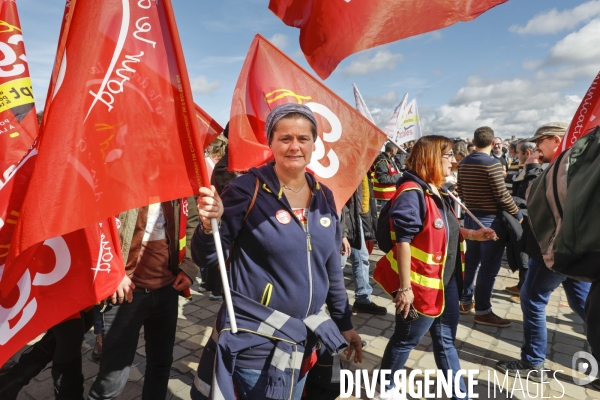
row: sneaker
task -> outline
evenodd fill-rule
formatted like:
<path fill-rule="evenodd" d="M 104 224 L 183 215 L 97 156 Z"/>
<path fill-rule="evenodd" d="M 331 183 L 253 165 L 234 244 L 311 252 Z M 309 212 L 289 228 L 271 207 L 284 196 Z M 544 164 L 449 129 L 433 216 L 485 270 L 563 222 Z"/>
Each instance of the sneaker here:
<path fill-rule="evenodd" d="M 489 314 L 481 315 L 476 315 L 473 321 L 477 324 L 490 326 L 499 327 L 503 328 L 511 326 L 511 321 L 501 318 L 492 312 L 487 313 Z"/>
<path fill-rule="evenodd" d="M 507 373 L 508 376 L 515 377 L 518 371 L 520 378 L 527 378 L 532 381 L 539 383 L 543 381 L 541 380 L 547 381 L 548 377 L 547 375 L 548 369 L 544 369 L 543 364 L 537 367 L 529 366 L 519 360 L 520 361 L 499 361 L 496 365 L 496 369 L 503 373 Z"/>
<path fill-rule="evenodd" d="M 103 340 L 102 334 L 97 334 L 96 337 L 96 341 L 92 354 L 92 358 L 95 360 L 100 360 L 100 359 L 102 355 L 102 338 Z"/>
<path fill-rule="evenodd" d="M 510 287 L 506 287 L 504 290 L 504 291 L 514 295 L 519 295 L 520 293 L 520 289 L 517 287 L 519 286 L 514 286 Z"/>
<path fill-rule="evenodd" d="M 514 303 L 520 304 L 520 296 L 518 295 L 512 295 L 514 296 L 510 296 L 509 300 Z"/>
<path fill-rule="evenodd" d="M 221 294 L 215 294 L 211 293 L 209 296 L 209 299 L 213 301 L 223 300 L 223 295 Z"/>
<path fill-rule="evenodd" d="M 372 302 L 368 303 L 360 303 L 355 301 L 352 307 L 352 313 L 366 313 L 374 315 L 387 315 L 387 310 L 385 307 L 379 306 Z"/>
<path fill-rule="evenodd" d="M 460 314 L 464 315 L 468 314 L 471 310 L 474 310 L 475 306 L 475 302 L 470 303 L 472 304 L 464 304 L 460 303 L 459 308 L 459 310 Z"/>

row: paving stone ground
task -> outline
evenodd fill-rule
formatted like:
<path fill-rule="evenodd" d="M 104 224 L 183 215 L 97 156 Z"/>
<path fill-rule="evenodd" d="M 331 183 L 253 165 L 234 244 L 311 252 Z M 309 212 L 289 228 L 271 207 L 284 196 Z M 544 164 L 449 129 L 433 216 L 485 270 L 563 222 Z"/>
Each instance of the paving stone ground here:
<path fill-rule="evenodd" d="M 589 386 L 578 386 L 573 383 L 571 365 L 573 354 L 579 350 L 590 351 L 585 338 L 584 325 L 580 318 L 565 304 L 567 299 L 562 287 L 556 290 L 551 297 L 547 309 L 548 342 L 546 367 L 553 371 L 549 384 L 544 385 L 543 394 L 537 385 L 530 383 L 528 389 L 525 380 L 519 382 L 510 377 L 505 384 L 499 372 L 497 385 L 494 380 L 494 365 L 498 360 L 519 358 L 523 335 L 522 313 L 519 305 L 509 301 L 510 295 L 502 290 L 506 287 L 516 285 L 518 277 L 504 264 L 496 280 L 492 301 L 495 314 L 512 321 L 512 328 L 500 328 L 476 326 L 473 321 L 474 314 L 461 315 L 457 335 L 456 346 L 459 352 L 462 368 L 479 370 L 477 377 L 479 384 L 474 388 L 480 399 L 521 399 L 560 398 L 566 400 L 600 399 L 600 392 Z M 220 306 L 220 302 L 211 301 L 206 292 L 200 292 L 197 283 L 192 287 L 193 299 L 189 301 L 181 299 L 176 342 L 167 399 L 189 399 L 190 386 L 204 346 L 210 336 L 216 313 Z M 372 370 L 379 368 L 382 355 L 394 328 L 394 309 L 392 301 L 375 283 L 372 301 L 389 309 L 386 316 L 354 315 L 353 320 L 357 331 L 368 344 L 364 351 L 364 360 L 362 364 L 352 364 L 347 367 L 352 370 L 358 368 Z M 145 360 L 143 331 L 140 335 L 137 353 L 125 390 L 119 399 L 140 399 L 144 380 Z M 54 399 L 49 366 L 21 391 L 18 399 L 29 400 Z M 435 369 L 431 339 L 427 334 L 411 353 L 405 369 L 409 372 L 416 369 Z M 84 356 L 83 370 L 85 379 L 85 392 L 87 393 L 98 372 L 98 363 L 92 360 L 91 355 L 95 338 L 91 332 L 86 334 L 82 349 Z M 349 298 L 353 302 L 354 288 L 349 264 L 344 270 Z M 375 250 L 371 258 L 371 268 L 383 254 Z M 362 390 L 363 399 L 368 398 Z M 500 393 L 500 383 L 504 386 Z"/>

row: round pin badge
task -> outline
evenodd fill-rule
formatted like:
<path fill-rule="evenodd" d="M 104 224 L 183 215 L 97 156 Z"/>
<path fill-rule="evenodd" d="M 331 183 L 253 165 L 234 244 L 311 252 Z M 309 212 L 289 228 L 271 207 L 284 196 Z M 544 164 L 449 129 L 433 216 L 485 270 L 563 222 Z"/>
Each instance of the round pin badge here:
<path fill-rule="evenodd" d="M 331 222 L 331 219 L 327 217 L 324 217 L 320 219 L 320 223 L 323 227 L 327 227 L 330 226 Z"/>
<path fill-rule="evenodd" d="M 289 224 L 291 221 L 291 216 L 288 211 L 281 209 L 283 210 L 278 210 L 276 213 L 276 219 L 282 224 Z"/>
<path fill-rule="evenodd" d="M 434 227 L 437 229 L 442 229 L 444 226 L 443 222 L 441 218 L 436 218 L 434 222 Z"/>

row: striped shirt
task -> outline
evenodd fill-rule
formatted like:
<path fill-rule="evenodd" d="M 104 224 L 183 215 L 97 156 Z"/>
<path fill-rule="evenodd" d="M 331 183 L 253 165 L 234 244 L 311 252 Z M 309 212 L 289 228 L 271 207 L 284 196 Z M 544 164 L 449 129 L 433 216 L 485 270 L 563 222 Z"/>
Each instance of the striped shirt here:
<path fill-rule="evenodd" d="M 503 167 L 501 163 L 489 155 L 481 152 L 476 151 L 463 159 L 459 165 L 458 170 L 458 178 L 457 191 L 459 196 L 470 210 L 482 214 L 497 214 L 497 212 L 503 210 L 520 218 L 520 213 L 509 192 L 507 191 L 503 175 Z"/>

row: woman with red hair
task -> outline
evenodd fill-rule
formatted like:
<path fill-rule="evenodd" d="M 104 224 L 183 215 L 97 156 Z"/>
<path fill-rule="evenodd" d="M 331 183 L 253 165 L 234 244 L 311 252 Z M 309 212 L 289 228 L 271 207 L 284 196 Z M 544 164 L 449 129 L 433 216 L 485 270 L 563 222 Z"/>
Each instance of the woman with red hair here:
<path fill-rule="evenodd" d="M 459 296 L 464 268 L 464 237 L 481 241 L 496 239 L 495 231 L 488 228 L 475 231 L 460 227 L 447 193 L 443 186 L 455 163 L 452 142 L 447 137 L 431 135 L 423 137 L 416 142 L 406 162 L 408 169 L 397 183 L 397 189 L 390 208 L 390 232 L 394 245 L 391 251 L 377 263 L 374 279 L 392 296 L 397 310 L 395 331 L 386 348 L 382 361 L 381 370 L 391 370 L 392 374 L 403 368 L 411 350 L 418 344 L 426 332 L 430 331 L 437 368 L 444 374 L 451 372 L 453 399 L 466 398 L 466 388 L 463 378 L 459 379 L 459 387 L 454 387 L 455 375 L 460 368 L 458 354 L 454 345 L 459 317 Z M 390 393 L 380 398 L 404 398 Z"/>

